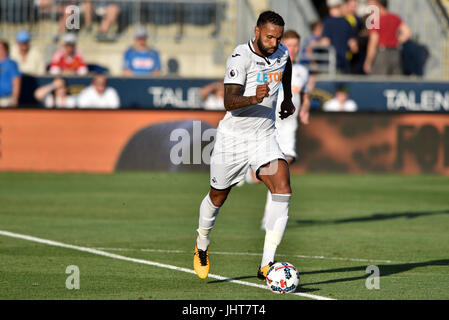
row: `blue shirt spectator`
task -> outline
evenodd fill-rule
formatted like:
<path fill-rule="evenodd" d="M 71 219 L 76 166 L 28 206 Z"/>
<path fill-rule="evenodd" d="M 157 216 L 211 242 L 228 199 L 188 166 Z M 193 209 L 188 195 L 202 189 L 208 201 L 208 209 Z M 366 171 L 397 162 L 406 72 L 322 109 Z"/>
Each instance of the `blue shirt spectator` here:
<path fill-rule="evenodd" d="M 124 66 L 123 66 L 125 75 L 159 75 L 161 68 L 161 64 L 159 54 L 157 50 L 147 47 L 147 34 L 146 30 L 142 27 L 138 27 L 135 32 L 134 41 L 134 45 L 128 49 L 125 53 L 124 58 Z"/>
<path fill-rule="evenodd" d="M 7 56 L 3 61 L 0 61 L 0 97 L 9 96 L 12 94 L 13 84 L 13 79 L 21 76 L 19 69 L 16 62 L 12 60 Z"/>
<path fill-rule="evenodd" d="M 9 47 L 7 43 L 3 41 L 0 41 L 0 107 L 17 106 L 19 95 L 20 94 L 21 76 L 17 63 L 9 58 Z"/>
<path fill-rule="evenodd" d="M 135 75 L 148 75 L 152 73 L 161 69 L 161 65 L 160 61 L 159 54 L 156 50 L 152 49 L 148 49 L 144 51 L 137 50 L 133 47 L 128 49 L 125 53 L 124 60 L 124 68 L 129 70 Z"/>
<path fill-rule="evenodd" d="M 322 61 L 310 61 L 308 56 L 314 54 L 322 54 L 328 52 L 321 49 L 316 48 L 317 46 L 319 47 L 322 36 L 323 30 L 323 25 L 321 21 L 316 21 L 311 26 L 312 34 L 306 39 L 302 47 L 301 54 L 301 59 L 299 63 L 304 65 L 308 65 L 315 62 L 322 63 Z M 310 65 L 309 68 L 310 70 Z"/>

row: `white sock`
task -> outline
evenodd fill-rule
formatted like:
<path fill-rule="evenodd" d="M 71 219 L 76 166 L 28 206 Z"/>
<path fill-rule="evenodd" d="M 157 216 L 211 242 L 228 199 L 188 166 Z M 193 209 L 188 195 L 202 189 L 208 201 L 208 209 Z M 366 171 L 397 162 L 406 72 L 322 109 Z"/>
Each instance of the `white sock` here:
<path fill-rule="evenodd" d="M 271 203 L 268 206 L 266 220 L 266 231 L 263 254 L 261 264 L 262 267 L 267 265 L 271 262 L 274 262 L 274 259 L 277 248 L 283 237 L 287 225 L 288 219 L 289 201 L 290 203 L 291 194 L 273 194 Z"/>
<path fill-rule="evenodd" d="M 213 227 L 220 208 L 215 206 L 212 202 L 208 193 L 207 195 L 203 200 L 200 206 L 199 225 L 197 230 L 198 234 L 197 243 L 197 248 L 202 250 L 206 250 L 210 243 L 209 234 Z"/>
<path fill-rule="evenodd" d="M 274 258 L 276 253 L 277 247 L 279 244 L 282 238 L 282 234 L 267 230 L 266 232 L 264 246 L 261 264 L 261 268 L 267 265 L 271 262 L 274 262 Z"/>
<path fill-rule="evenodd" d="M 267 214 L 268 209 L 272 201 L 272 195 L 270 191 L 268 189 L 267 193 L 266 204 L 265 203 L 264 214 L 261 223 L 261 228 L 262 230 L 266 230 L 266 226 Z"/>
<path fill-rule="evenodd" d="M 207 233 L 206 233 L 200 228 L 197 229 L 198 234 L 197 241 L 196 239 L 197 247 L 197 248 L 203 250 L 207 250 L 208 247 L 210 243 L 210 239 L 207 231 Z"/>

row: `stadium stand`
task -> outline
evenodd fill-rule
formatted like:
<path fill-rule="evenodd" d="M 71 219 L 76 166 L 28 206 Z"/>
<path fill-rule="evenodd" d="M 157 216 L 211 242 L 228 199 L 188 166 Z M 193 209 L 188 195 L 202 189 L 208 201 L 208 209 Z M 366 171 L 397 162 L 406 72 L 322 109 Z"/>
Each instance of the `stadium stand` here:
<path fill-rule="evenodd" d="M 449 46 L 448 42 L 449 34 L 449 0 L 432 0 L 431 2 L 436 10 L 437 13 L 440 17 L 441 22 L 445 27 L 445 34 L 446 40 L 445 44 L 443 48 L 443 56 L 444 58 L 442 63 L 444 70 L 444 77 L 445 79 L 449 78 Z"/>
<path fill-rule="evenodd" d="M 123 54 L 132 43 L 133 33 L 137 25 L 144 25 L 149 35 L 148 42 L 159 49 L 163 66 L 162 75 L 173 75 L 173 61 L 177 61 L 177 76 L 184 77 L 221 78 L 227 56 L 237 43 L 245 42 L 251 36 L 257 15 L 267 8 L 271 8 L 286 16 L 287 28 L 297 29 L 305 40 L 310 34 L 310 24 L 319 19 L 320 8 L 317 4 L 325 2 L 318 0 L 286 0 L 281 2 L 273 0 L 119 0 L 112 1 L 120 6 L 120 13 L 109 32 L 112 36 L 111 41 L 99 41 L 95 36 L 98 32 L 105 10 L 106 0 L 93 0 L 94 8 L 93 25 L 86 28 L 83 9 L 81 5 L 80 30 L 72 30 L 78 34 L 78 46 L 91 70 L 109 70 L 111 76 L 122 76 L 122 66 Z M 430 54 L 423 77 L 431 79 L 449 79 L 449 0 L 390 0 L 390 11 L 401 13 L 402 18 L 412 27 L 415 42 L 426 47 Z M 52 54 L 60 44 L 60 19 L 67 4 L 78 2 L 69 0 L 26 0 L 16 1 L 0 0 L 0 36 L 14 43 L 16 33 L 24 29 L 31 32 L 34 47 L 43 52 L 47 66 Z M 332 63 L 322 63 L 323 68 L 320 73 L 335 78 Z M 361 16 L 368 0 L 359 0 Z M 324 60 L 332 61 L 332 49 L 324 54 Z"/>
<path fill-rule="evenodd" d="M 410 0 L 406 1 L 394 0 L 390 0 L 390 9 L 391 11 L 400 13 L 402 18 L 408 23 L 412 30 L 414 40 L 426 46 L 430 52 L 430 57 L 428 63 L 426 64 L 425 77 L 431 79 L 443 78 L 448 79 L 449 75 L 448 47 L 449 43 L 449 28 L 447 24 L 447 20 L 442 18 L 441 6 L 438 10 L 438 3 L 448 2 L 444 0 Z"/>
<path fill-rule="evenodd" d="M 442 13 L 448 25 L 449 25 L 449 0 L 435 0 L 432 2 L 436 2 L 438 6 L 439 5 L 442 10 Z"/>
<path fill-rule="evenodd" d="M 235 23 L 236 1 L 209 0 L 189 1 L 173 1 L 133 0 L 131 1 L 114 1 L 120 5 L 121 11 L 117 20 L 112 27 L 110 33 L 117 34 L 115 41 L 105 41 L 99 42 L 95 37 L 98 31 L 101 17 L 97 9 L 92 28 L 85 28 L 83 13 L 81 9 L 80 30 L 73 30 L 78 34 L 79 46 L 89 64 L 99 65 L 109 69 L 112 75 L 121 75 L 123 54 L 132 42 L 133 34 L 136 25 L 143 25 L 147 28 L 150 43 L 159 48 L 163 48 L 161 55 L 165 69 L 170 58 L 175 58 L 179 63 L 179 75 L 184 76 L 214 77 L 222 73 L 222 69 L 226 56 L 223 52 L 232 50 L 235 37 L 229 29 Z M 16 2 L 0 0 L 0 36 L 13 43 L 16 33 L 21 29 L 29 30 L 35 40 L 33 44 L 45 53 L 47 64 L 61 37 L 58 33 L 58 22 L 63 10 L 62 4 L 69 1 L 53 0 L 50 7 L 39 7 L 39 1 L 27 0 Z M 105 3 L 101 0 L 93 0 L 94 4 Z M 201 65 L 199 71 L 197 65 Z"/>

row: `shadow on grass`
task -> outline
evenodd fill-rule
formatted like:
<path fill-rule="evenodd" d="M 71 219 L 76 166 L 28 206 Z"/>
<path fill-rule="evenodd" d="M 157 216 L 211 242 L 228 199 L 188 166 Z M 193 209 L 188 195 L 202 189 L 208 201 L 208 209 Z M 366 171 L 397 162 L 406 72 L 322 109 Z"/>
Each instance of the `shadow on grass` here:
<path fill-rule="evenodd" d="M 366 222 L 387 220 L 396 219 L 402 218 L 413 219 L 425 216 L 440 215 L 449 214 L 449 210 L 437 210 L 433 211 L 424 211 L 412 212 L 390 213 L 375 213 L 369 216 L 357 217 L 349 218 L 345 219 L 325 220 L 296 220 L 296 222 L 299 226 L 312 225 L 316 225 L 339 224 L 357 222 Z"/>
<path fill-rule="evenodd" d="M 216 284 L 220 283 L 229 282 L 236 280 L 253 279 L 257 279 L 257 277 L 255 276 L 240 276 L 242 277 L 229 278 L 221 280 L 218 280 L 208 281 L 208 284 Z M 318 291 L 321 289 L 315 288 L 304 288 L 300 287 L 296 292 L 308 293 Z M 264 281 L 259 281 L 261 285 L 267 283 Z"/>
<path fill-rule="evenodd" d="M 378 265 L 380 273 L 380 278 L 412 270 L 413 269 L 421 267 L 436 266 L 449 266 L 449 259 L 445 259 L 441 260 L 435 260 L 423 262 L 411 263 L 398 264 Z M 364 279 L 370 275 L 365 273 L 367 266 L 359 266 L 357 267 L 342 268 L 323 270 L 304 272 L 302 272 L 302 275 L 333 273 L 356 272 L 361 272 L 363 275 L 358 276 L 336 279 L 329 280 L 317 282 L 306 283 L 302 283 L 301 286 L 336 283 L 352 281 Z"/>

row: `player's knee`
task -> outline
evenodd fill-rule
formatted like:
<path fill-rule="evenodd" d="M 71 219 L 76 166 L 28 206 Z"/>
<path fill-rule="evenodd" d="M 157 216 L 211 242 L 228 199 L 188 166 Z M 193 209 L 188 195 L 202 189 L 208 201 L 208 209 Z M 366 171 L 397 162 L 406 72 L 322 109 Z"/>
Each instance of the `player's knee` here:
<path fill-rule="evenodd" d="M 209 196 L 213 205 L 217 207 L 221 207 L 224 203 L 226 200 L 229 193 L 229 191 L 225 191 L 211 190 L 209 194 Z"/>

